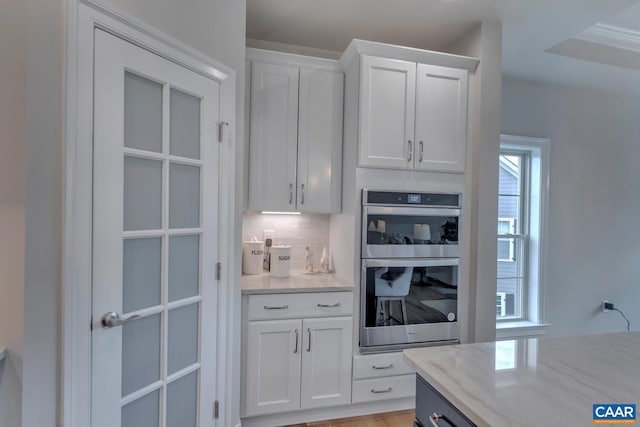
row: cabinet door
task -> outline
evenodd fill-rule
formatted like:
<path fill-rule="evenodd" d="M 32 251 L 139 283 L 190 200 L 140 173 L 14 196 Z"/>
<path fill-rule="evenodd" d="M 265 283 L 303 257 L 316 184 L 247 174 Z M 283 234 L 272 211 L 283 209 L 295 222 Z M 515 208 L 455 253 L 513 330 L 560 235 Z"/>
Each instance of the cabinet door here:
<path fill-rule="evenodd" d="M 302 391 L 302 409 L 348 404 L 351 402 L 351 369 L 352 347 L 352 317 L 341 317 L 337 318 L 307 319 L 303 321 Z"/>
<path fill-rule="evenodd" d="M 417 169 L 450 172 L 465 172 L 465 157 L 467 141 L 467 123 L 468 71 L 422 64 L 418 64 L 416 111 L 416 127 L 415 134 L 417 145 L 415 164 Z"/>
<path fill-rule="evenodd" d="M 249 322 L 248 329 L 246 372 L 246 415 L 250 416 L 280 412 L 292 411 L 300 409 L 300 387 L 302 339 L 302 321 L 298 319 L 286 320 L 262 321 Z"/>
<path fill-rule="evenodd" d="M 252 68 L 251 97 L 250 152 L 249 174 L 250 178 L 249 195 L 249 210 L 295 211 L 295 202 L 298 111 L 298 83 L 299 69 L 295 67 L 254 62 Z"/>
<path fill-rule="evenodd" d="M 297 207 L 299 212 L 313 212 L 336 213 L 340 211 L 341 199 L 343 108 L 343 92 L 344 78 L 342 73 L 323 70 L 300 69 L 299 100 L 298 155 L 298 176 Z"/>
<path fill-rule="evenodd" d="M 412 169 L 415 149 L 414 135 L 416 64 L 404 61 L 373 57 L 362 56 L 361 69 L 359 153 L 359 166 L 405 169 Z"/>

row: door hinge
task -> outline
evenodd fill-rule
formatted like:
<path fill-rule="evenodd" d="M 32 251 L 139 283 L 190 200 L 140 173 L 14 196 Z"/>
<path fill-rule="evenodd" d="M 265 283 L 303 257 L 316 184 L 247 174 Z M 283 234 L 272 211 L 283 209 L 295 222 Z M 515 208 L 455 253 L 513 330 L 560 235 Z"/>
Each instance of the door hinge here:
<path fill-rule="evenodd" d="M 221 280 L 221 263 L 219 262 L 216 263 L 216 267 L 215 274 L 216 280 Z"/>
<path fill-rule="evenodd" d="M 229 125 L 229 123 L 224 121 L 222 121 L 218 123 L 218 142 L 222 142 L 223 140 L 223 126 L 228 125 Z"/>
<path fill-rule="evenodd" d="M 214 408 L 213 415 L 214 419 L 218 419 L 219 417 L 219 401 L 216 400 L 214 403 Z"/>

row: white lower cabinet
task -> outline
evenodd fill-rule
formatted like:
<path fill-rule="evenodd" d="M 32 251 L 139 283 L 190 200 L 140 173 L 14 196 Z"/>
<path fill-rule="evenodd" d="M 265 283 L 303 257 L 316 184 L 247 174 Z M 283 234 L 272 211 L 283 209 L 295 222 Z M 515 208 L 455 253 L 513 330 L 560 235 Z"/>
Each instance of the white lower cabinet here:
<path fill-rule="evenodd" d="M 298 313 L 301 318 L 287 318 L 270 320 L 247 320 L 246 327 L 245 353 L 246 357 L 244 388 L 244 416 L 248 417 L 316 408 L 351 404 L 352 343 L 353 321 L 350 310 L 347 316 L 332 316 L 324 306 L 332 306 L 331 310 L 339 310 L 343 303 L 350 308 L 352 301 L 350 293 L 320 293 L 341 303 L 326 304 L 323 299 L 314 299 L 312 294 L 306 294 L 305 301 L 313 300 L 317 307 L 307 312 L 300 308 L 301 294 L 279 295 L 280 306 L 289 308 L 280 310 L 283 317 L 287 317 L 287 311 Z M 269 308 L 267 295 L 251 295 L 246 306 L 263 306 Z M 307 315 L 326 316 L 322 317 L 303 317 Z M 249 310 L 249 319 L 253 316 Z"/>
<path fill-rule="evenodd" d="M 296 410 L 300 408 L 300 396 L 301 349 L 300 336 L 302 329 L 302 320 L 298 319 L 288 320 L 255 321 L 249 323 L 248 330 L 247 364 L 246 387 L 246 411 L 248 416 Z"/>
<path fill-rule="evenodd" d="M 415 396 L 415 383 L 416 379 L 415 372 L 403 359 L 402 353 L 383 353 L 379 354 L 353 356 L 353 376 L 352 403 L 358 403 L 405 398 Z"/>

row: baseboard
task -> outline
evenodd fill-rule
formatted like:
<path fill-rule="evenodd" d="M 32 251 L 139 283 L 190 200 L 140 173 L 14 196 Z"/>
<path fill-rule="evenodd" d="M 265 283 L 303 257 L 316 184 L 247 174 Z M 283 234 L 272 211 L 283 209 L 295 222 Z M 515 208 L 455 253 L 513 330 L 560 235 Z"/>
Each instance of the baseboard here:
<path fill-rule="evenodd" d="M 396 400 L 372 402 L 350 405 L 292 412 L 280 414 L 274 414 L 243 418 L 241 422 L 242 427 L 275 427 L 294 424 L 314 422 L 326 420 L 367 415 L 411 409 L 415 409 L 415 397 L 410 397 Z"/>

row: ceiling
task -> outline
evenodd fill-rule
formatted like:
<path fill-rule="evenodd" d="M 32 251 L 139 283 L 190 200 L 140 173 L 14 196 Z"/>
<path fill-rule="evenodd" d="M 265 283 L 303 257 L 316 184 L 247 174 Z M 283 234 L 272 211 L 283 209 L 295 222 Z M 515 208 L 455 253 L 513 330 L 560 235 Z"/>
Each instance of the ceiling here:
<path fill-rule="evenodd" d="M 503 71 L 506 75 L 531 80 L 592 87 L 624 93 L 634 92 L 640 96 L 640 1 L 636 0 L 320 0 L 247 0 L 247 38 L 307 47 L 327 51 L 342 52 L 353 38 L 357 38 L 432 50 L 444 50 L 483 21 L 501 22 L 503 26 Z M 626 31 L 638 36 L 638 57 L 629 59 L 628 49 L 610 45 L 605 39 L 581 39 L 579 35 L 597 24 Z M 616 52 L 621 53 L 623 58 L 616 61 Z"/>

